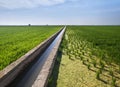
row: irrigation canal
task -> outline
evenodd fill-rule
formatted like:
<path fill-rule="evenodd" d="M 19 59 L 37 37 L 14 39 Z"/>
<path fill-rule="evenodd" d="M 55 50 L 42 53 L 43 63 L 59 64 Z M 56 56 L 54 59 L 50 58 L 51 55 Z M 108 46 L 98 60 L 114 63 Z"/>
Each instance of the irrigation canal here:
<path fill-rule="evenodd" d="M 51 50 L 55 48 L 54 47 L 56 44 L 61 44 L 57 42 L 62 38 L 62 37 L 64 33 L 66 27 L 65 26 L 62 30 L 53 41 L 46 49 L 41 55 L 40 53 L 40 56 L 36 59 L 38 60 L 33 62 L 29 65 L 30 66 L 23 70 L 22 73 L 15 78 L 7 87 L 35 87 L 33 85 L 40 72 L 42 70 L 42 66 L 43 67 L 45 62 L 49 56 L 53 54 L 54 53 L 50 53 L 54 51 Z M 60 45 L 56 45 L 58 46 Z"/>

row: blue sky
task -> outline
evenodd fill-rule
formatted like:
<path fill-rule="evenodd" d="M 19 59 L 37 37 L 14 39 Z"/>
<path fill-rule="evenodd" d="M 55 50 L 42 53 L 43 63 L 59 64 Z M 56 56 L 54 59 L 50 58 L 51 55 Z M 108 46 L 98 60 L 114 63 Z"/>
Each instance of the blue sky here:
<path fill-rule="evenodd" d="M 82 25 L 120 25 L 120 0 L 0 0 L 0 25 L 18 25 L 30 24 L 38 25 L 55 24 L 63 24 Z"/>

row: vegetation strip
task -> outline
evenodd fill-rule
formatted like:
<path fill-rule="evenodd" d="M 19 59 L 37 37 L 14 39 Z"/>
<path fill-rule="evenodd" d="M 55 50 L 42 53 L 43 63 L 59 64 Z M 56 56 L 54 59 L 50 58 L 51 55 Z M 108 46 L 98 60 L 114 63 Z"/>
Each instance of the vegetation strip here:
<path fill-rule="evenodd" d="M 19 58 L 33 48 L 49 37 L 56 32 L 62 27 L 60 26 L 0 26 L 0 70 L 4 69 L 7 65 L 11 64 L 11 63 Z"/>

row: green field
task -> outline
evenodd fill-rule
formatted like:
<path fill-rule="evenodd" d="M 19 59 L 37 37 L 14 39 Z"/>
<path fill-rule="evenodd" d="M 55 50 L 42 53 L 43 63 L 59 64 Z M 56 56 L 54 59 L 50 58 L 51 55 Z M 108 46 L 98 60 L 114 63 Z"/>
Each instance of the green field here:
<path fill-rule="evenodd" d="M 33 48 L 49 37 L 53 34 L 59 30 L 60 30 L 61 27 L 59 26 L 0 26 L 0 70 L 1 70 L 11 63 L 19 58 Z"/>
<path fill-rule="evenodd" d="M 55 64 L 54 69 L 50 78 L 49 77 L 49 82 L 48 87 L 120 87 L 120 52 L 119 54 L 120 48 L 120 26 L 68 26 L 58 53 L 58 56 Z"/>

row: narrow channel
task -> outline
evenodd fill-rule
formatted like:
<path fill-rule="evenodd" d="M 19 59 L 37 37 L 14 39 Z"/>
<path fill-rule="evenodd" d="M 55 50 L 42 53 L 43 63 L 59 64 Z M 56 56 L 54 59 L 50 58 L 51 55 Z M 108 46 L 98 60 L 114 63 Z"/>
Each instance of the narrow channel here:
<path fill-rule="evenodd" d="M 17 81 L 11 82 L 13 83 L 7 86 L 10 87 L 31 87 L 34 82 L 36 79 L 44 64 L 46 60 L 50 54 L 52 49 L 54 48 L 55 44 L 57 44 L 57 42 L 60 38 L 60 36 L 64 33 L 65 29 L 65 26 L 63 29 L 54 40 L 49 46 L 43 53 L 41 56 L 39 56 L 38 60 L 33 64 L 32 65 L 29 69 L 29 70 L 24 71 L 27 72 L 23 75 L 21 75 L 20 79 L 18 78 L 19 79 L 17 83 Z"/>

